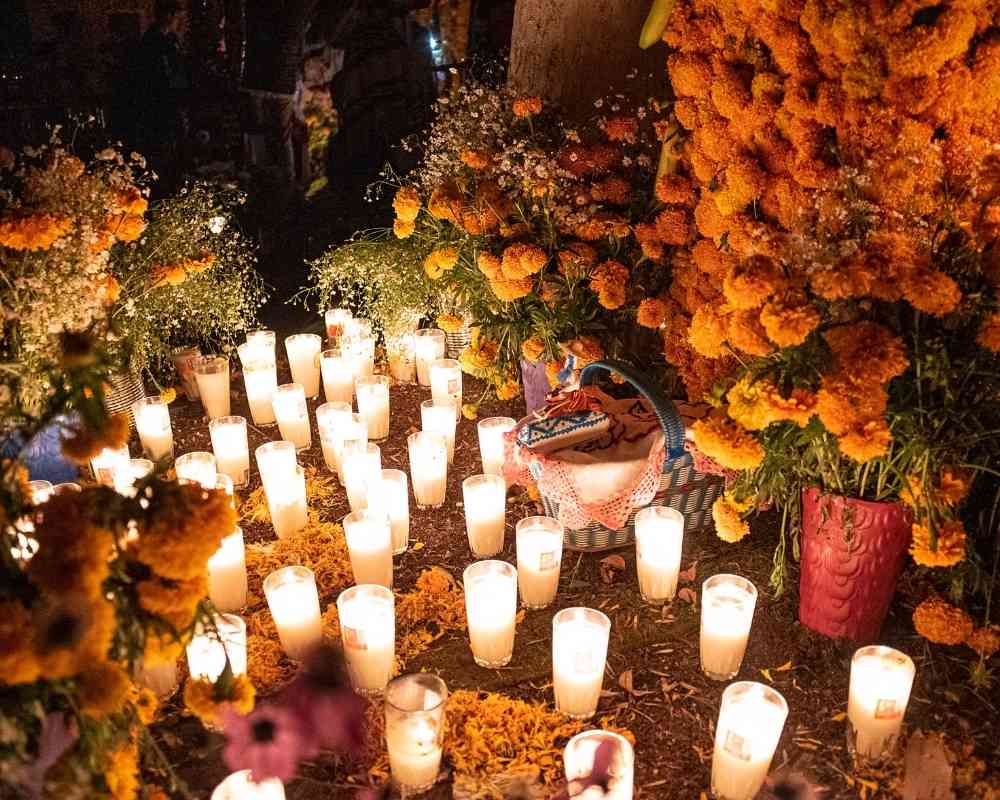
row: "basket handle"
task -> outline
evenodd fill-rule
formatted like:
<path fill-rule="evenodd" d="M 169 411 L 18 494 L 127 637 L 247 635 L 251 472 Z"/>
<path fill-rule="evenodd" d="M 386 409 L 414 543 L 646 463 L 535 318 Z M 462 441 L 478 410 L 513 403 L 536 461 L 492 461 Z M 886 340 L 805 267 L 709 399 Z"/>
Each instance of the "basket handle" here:
<path fill-rule="evenodd" d="M 666 445 L 670 458 L 675 458 L 684 453 L 685 433 L 685 426 L 673 403 L 668 399 L 640 373 L 631 366 L 616 360 L 601 360 L 589 364 L 582 369 L 580 377 L 580 387 L 594 384 L 601 371 L 618 373 L 650 403 L 664 431 Z"/>

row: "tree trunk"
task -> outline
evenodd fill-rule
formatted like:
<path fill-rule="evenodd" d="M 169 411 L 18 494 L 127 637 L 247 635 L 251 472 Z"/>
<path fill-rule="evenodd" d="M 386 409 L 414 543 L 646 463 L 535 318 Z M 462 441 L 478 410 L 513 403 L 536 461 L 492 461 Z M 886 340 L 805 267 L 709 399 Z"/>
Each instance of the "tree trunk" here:
<path fill-rule="evenodd" d="M 512 38 L 509 85 L 519 92 L 540 96 L 560 103 L 573 117 L 582 118 L 593 111 L 593 102 L 611 90 L 623 92 L 639 99 L 664 94 L 666 85 L 663 49 L 655 46 L 645 51 L 638 49 L 639 34 L 650 6 L 649 0 L 517 0 Z"/>

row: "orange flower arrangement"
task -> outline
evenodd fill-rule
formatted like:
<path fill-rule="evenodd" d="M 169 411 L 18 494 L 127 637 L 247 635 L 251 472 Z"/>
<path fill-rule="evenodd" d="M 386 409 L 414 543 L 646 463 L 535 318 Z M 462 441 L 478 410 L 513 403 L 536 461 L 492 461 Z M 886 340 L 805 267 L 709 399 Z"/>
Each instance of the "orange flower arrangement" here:
<path fill-rule="evenodd" d="M 525 118 L 537 115 L 541 113 L 543 106 L 541 98 L 534 96 L 526 96 L 515 99 L 512 106 L 513 112 L 516 117 Z"/>

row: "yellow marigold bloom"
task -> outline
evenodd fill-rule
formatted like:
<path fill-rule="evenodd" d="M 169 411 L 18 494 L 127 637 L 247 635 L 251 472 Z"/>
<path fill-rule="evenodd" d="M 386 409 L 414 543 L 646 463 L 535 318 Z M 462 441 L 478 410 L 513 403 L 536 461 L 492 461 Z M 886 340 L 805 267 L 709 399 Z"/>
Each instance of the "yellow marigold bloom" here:
<path fill-rule="evenodd" d="M 394 235 L 399 239 L 405 239 L 410 237 L 415 231 L 415 223 L 411 221 L 406 221 L 398 218 L 394 221 L 393 228 Z"/>
<path fill-rule="evenodd" d="M 566 345 L 566 349 L 575 356 L 576 360 L 575 368 L 582 368 L 604 357 L 604 349 L 600 342 L 596 337 L 588 335 L 584 335 L 573 340 Z"/>
<path fill-rule="evenodd" d="M 482 251 L 477 256 L 477 265 L 481 272 L 490 280 L 497 280 L 502 278 L 502 263 L 500 258 L 488 252 Z"/>
<path fill-rule="evenodd" d="M 468 420 L 476 420 L 478 415 L 478 404 L 470 403 L 463 404 L 461 409 L 463 417 Z"/>
<path fill-rule="evenodd" d="M 137 742 L 131 740 L 107 754 L 104 770 L 104 778 L 113 800 L 135 800 L 139 787 L 138 748 Z"/>
<path fill-rule="evenodd" d="M 498 400 L 505 401 L 513 399 L 519 396 L 521 391 L 521 386 L 519 381 L 514 378 L 508 378 L 496 386 L 495 389 Z"/>
<path fill-rule="evenodd" d="M 956 282 L 943 272 L 928 270 L 918 270 L 906 275 L 902 282 L 903 295 L 910 304 L 919 310 L 935 316 L 944 316 L 954 311 L 963 297 Z"/>
<path fill-rule="evenodd" d="M 744 353 L 755 356 L 766 356 L 774 350 L 759 319 L 759 315 L 755 309 L 748 310 L 737 310 L 729 316 L 727 327 L 727 340 L 732 347 Z"/>
<path fill-rule="evenodd" d="M 16 250 L 38 251 L 49 249 L 53 243 L 69 232 L 72 227 L 72 219 L 45 214 L 0 220 L 0 246 Z"/>
<path fill-rule="evenodd" d="M 421 206 L 421 200 L 419 194 L 415 188 L 411 187 L 403 187 L 397 191 L 393 201 L 394 212 L 398 220 L 404 223 L 413 223 L 416 219 L 419 213 Z"/>
<path fill-rule="evenodd" d="M 208 584 L 207 573 L 203 572 L 187 580 L 171 581 L 154 576 L 137 584 L 136 590 L 140 607 L 149 613 L 159 617 L 167 622 L 176 630 L 183 631 L 191 625 L 199 603 L 208 594 Z"/>
<path fill-rule="evenodd" d="M 764 459 L 764 450 L 754 437 L 726 418 L 717 415 L 713 415 L 695 422 L 692 427 L 695 444 L 705 455 L 714 460 L 726 469 L 741 470 L 756 469 Z"/>
<path fill-rule="evenodd" d="M 1000 313 L 993 313 L 983 321 L 977 336 L 977 342 L 982 346 L 994 352 L 1000 352 Z"/>
<path fill-rule="evenodd" d="M 915 630 L 922 637 L 935 644 L 956 645 L 965 642 L 973 631 L 974 625 L 972 620 L 966 612 L 938 597 L 932 596 L 921 602 L 914 610 L 912 617 Z"/>
<path fill-rule="evenodd" d="M 823 377 L 817 397 L 817 413 L 824 426 L 834 435 L 841 436 L 860 425 L 874 419 L 881 418 L 887 408 L 888 396 L 882 385 L 838 372 Z"/>
<path fill-rule="evenodd" d="M 80 709 L 83 713 L 96 718 L 102 718 L 122 710 L 128 698 L 131 687 L 129 676 L 122 666 L 115 662 L 105 661 L 89 668 L 78 676 L 77 681 L 78 700 Z"/>
<path fill-rule="evenodd" d="M 159 705 L 159 701 L 155 693 L 148 688 L 132 686 L 131 702 L 141 723 L 145 725 L 150 725 L 154 721 Z"/>
<path fill-rule="evenodd" d="M 719 313 L 715 307 L 706 304 L 696 309 L 692 316 L 688 331 L 688 340 L 695 352 L 706 358 L 719 358 L 728 353 L 725 347 L 725 342 L 727 334 L 727 325 L 726 318 Z"/>
<path fill-rule="evenodd" d="M 32 618 L 30 613 L 19 601 L 0 602 L 0 684 L 14 685 L 33 682 L 37 679 L 40 669 L 32 645 Z"/>
<path fill-rule="evenodd" d="M 548 261 L 548 256 L 542 248 L 532 244 L 514 244 L 507 247 L 503 253 L 501 263 L 502 274 L 505 279 L 513 281 L 521 280 L 536 274 L 542 270 Z"/>
<path fill-rule="evenodd" d="M 545 341 L 539 336 L 533 336 L 523 342 L 521 348 L 522 355 L 527 361 L 536 362 L 541 358 L 545 350 Z"/>
<path fill-rule="evenodd" d="M 733 267 L 726 276 L 723 282 L 723 291 L 728 302 L 734 309 L 752 309 L 760 307 L 769 297 L 785 288 L 786 280 L 779 266 L 769 258 L 762 256 L 753 256 L 746 261 Z"/>
<path fill-rule="evenodd" d="M 857 323 L 836 326 L 824 332 L 823 336 L 832 352 L 837 366 L 844 372 L 862 369 L 868 380 L 884 383 L 904 373 L 909 364 L 905 343 L 888 329 L 878 323 L 863 321 Z"/>
<path fill-rule="evenodd" d="M 33 628 L 33 646 L 40 677 L 49 680 L 56 680 L 73 676 L 92 666 L 105 660 L 114 634 L 116 623 L 114 607 L 101 596 L 90 596 L 82 594 L 66 594 L 35 612 Z"/>
<path fill-rule="evenodd" d="M 728 492 L 715 500 L 712 509 L 712 515 L 718 537 L 724 541 L 734 543 L 743 539 L 750 531 L 749 524 L 744 520 L 743 515 L 750 507 L 750 503 L 738 501 Z"/>
<path fill-rule="evenodd" d="M 761 430 L 776 421 L 765 399 L 766 393 L 777 388 L 765 379 L 753 380 L 752 376 L 748 373 L 729 389 L 726 395 L 728 416 L 746 430 Z"/>
<path fill-rule="evenodd" d="M 513 101 L 512 108 L 514 115 L 520 118 L 526 118 L 541 113 L 543 106 L 541 98 L 534 96 L 527 96 L 518 98 Z"/>
<path fill-rule="evenodd" d="M 168 405 L 174 402 L 177 396 L 177 390 L 173 387 L 169 387 L 161 391 L 160 396 L 161 400 Z"/>
<path fill-rule="evenodd" d="M 437 317 L 436 322 L 438 328 L 448 333 L 456 333 L 466 324 L 462 317 L 452 314 L 442 314 Z"/>
<path fill-rule="evenodd" d="M 936 548 L 931 547 L 931 530 L 926 524 L 914 523 L 912 527 L 912 539 L 910 553 L 916 563 L 922 566 L 933 567 L 949 567 L 958 563 L 965 557 L 966 541 L 966 533 L 962 522 L 958 520 L 948 520 L 937 529 Z"/>
<path fill-rule="evenodd" d="M 546 376 L 548 383 L 551 388 L 554 388 L 560 385 L 560 381 L 558 375 L 564 368 L 564 362 L 561 358 L 557 360 L 546 362 L 545 367 Z"/>
<path fill-rule="evenodd" d="M 491 162 L 491 158 L 489 154 L 482 151 L 471 149 L 463 149 L 460 154 L 460 161 L 474 170 L 483 170 L 490 166 Z"/>
<path fill-rule="evenodd" d="M 760 320 L 769 339 L 780 347 L 796 346 L 804 342 L 810 333 L 817 328 L 821 320 L 819 312 L 802 292 L 792 291 L 773 296 L 760 311 Z"/>
<path fill-rule="evenodd" d="M 130 423 L 126 414 L 113 414 L 106 419 L 101 430 L 90 430 L 83 421 L 69 429 L 62 441 L 62 453 L 79 464 L 85 464 L 100 453 L 104 448 L 115 449 L 119 448 L 127 442 L 130 434 Z"/>
<path fill-rule="evenodd" d="M 460 354 L 458 359 L 464 371 L 470 374 L 476 374 L 489 367 L 495 362 L 499 351 L 497 343 L 490 340 L 480 340 L 465 348 Z"/>
<path fill-rule="evenodd" d="M 435 188 L 428 203 L 428 212 L 437 219 L 447 220 L 456 224 L 461 217 L 462 207 L 462 193 L 455 183 L 447 182 Z"/>
<path fill-rule="evenodd" d="M 876 418 L 856 425 L 838 438 L 838 445 L 841 453 L 859 463 L 866 463 L 873 459 L 886 455 L 892 439 L 891 433 L 884 419 Z"/>
<path fill-rule="evenodd" d="M 185 707 L 207 725 L 218 725 L 224 711 L 229 710 L 241 715 L 249 714 L 253 710 L 255 702 L 255 689 L 246 674 L 233 677 L 228 692 L 223 689 L 220 681 L 213 682 L 205 678 L 189 678 L 185 685 L 183 696 Z"/>
<path fill-rule="evenodd" d="M 975 651 L 979 655 L 984 659 L 990 659 L 996 652 L 1000 651 L 1000 634 L 995 629 L 988 627 L 982 627 L 975 630 L 965 639 L 965 644 Z"/>
<path fill-rule="evenodd" d="M 506 302 L 511 302 L 524 297 L 531 293 L 535 282 L 530 278 L 526 278 L 518 280 L 508 280 L 503 277 L 490 281 L 490 287 L 496 297 L 500 300 Z"/>
<path fill-rule="evenodd" d="M 658 329 L 663 325 L 666 319 L 667 311 L 666 303 L 658 298 L 647 298 L 642 301 L 637 310 L 637 321 L 640 326 L 652 329 Z"/>

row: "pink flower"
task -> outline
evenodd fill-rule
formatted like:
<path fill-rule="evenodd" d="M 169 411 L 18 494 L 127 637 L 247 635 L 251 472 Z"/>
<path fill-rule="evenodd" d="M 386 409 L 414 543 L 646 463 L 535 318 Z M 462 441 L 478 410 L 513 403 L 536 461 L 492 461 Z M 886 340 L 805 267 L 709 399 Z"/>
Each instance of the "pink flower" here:
<path fill-rule="evenodd" d="M 319 747 L 310 730 L 294 712 L 277 705 L 260 706 L 246 717 L 228 711 L 223 718 L 226 735 L 228 740 L 224 753 L 224 759 L 231 770 L 250 769 L 252 779 L 259 782 L 271 778 L 287 781 L 294 777 L 299 761 L 317 755 Z"/>

